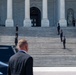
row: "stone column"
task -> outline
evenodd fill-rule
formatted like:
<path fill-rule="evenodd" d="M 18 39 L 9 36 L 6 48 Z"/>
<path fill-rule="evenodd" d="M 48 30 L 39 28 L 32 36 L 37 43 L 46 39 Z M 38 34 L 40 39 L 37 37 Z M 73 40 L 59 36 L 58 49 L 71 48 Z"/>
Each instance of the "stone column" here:
<path fill-rule="evenodd" d="M 42 23 L 41 21 L 42 27 L 49 27 L 49 26 L 48 13 L 47 4 L 47 0 L 42 0 L 42 11 L 43 9 L 42 18 Z"/>
<path fill-rule="evenodd" d="M 58 7 L 59 15 L 58 13 L 59 17 L 59 22 L 61 27 L 66 27 L 67 25 L 67 23 L 65 17 L 65 0 L 58 0 Z"/>
<path fill-rule="evenodd" d="M 24 26 L 27 27 L 31 27 L 31 23 L 30 16 L 30 0 L 25 0 L 25 13 Z"/>
<path fill-rule="evenodd" d="M 14 23 L 12 17 L 12 0 L 7 0 L 7 18 L 5 23 L 6 27 L 13 27 L 14 25 Z"/>

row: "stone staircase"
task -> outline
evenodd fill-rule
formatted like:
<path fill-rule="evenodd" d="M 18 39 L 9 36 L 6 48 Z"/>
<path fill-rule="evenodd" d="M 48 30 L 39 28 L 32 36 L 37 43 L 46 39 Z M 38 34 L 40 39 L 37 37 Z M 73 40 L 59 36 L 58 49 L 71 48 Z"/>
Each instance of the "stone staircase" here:
<path fill-rule="evenodd" d="M 48 28 L 42 27 L 44 28 L 37 27 L 33 27 L 27 28 L 23 27 L 19 27 L 19 39 L 24 38 L 28 40 L 29 46 L 29 54 L 31 54 L 33 56 L 34 60 L 34 66 L 37 67 L 35 66 L 40 67 L 49 67 L 54 66 L 52 67 L 56 66 L 54 67 L 65 66 L 71 66 L 69 67 L 73 66 L 73 67 L 75 66 L 76 68 L 76 28 L 72 27 L 62 28 L 65 36 L 66 36 L 67 41 L 66 45 L 66 49 L 64 51 L 62 43 L 61 44 L 60 39 L 58 35 L 57 34 L 56 27 Z M 14 45 L 15 31 L 15 27 L 0 27 L 0 44 L 3 45 Z"/>

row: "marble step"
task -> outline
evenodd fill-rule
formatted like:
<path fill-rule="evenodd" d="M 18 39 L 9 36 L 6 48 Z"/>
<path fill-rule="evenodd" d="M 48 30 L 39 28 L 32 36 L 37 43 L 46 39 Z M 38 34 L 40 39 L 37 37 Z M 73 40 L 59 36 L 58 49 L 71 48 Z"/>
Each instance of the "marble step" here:
<path fill-rule="evenodd" d="M 34 59 L 34 66 L 37 67 L 76 67 L 76 55 L 35 55 L 37 56 L 33 55 Z"/>
<path fill-rule="evenodd" d="M 46 27 L 48 28 L 42 27 L 32 27 L 28 28 L 24 27 L 19 27 L 19 36 L 26 36 L 30 37 L 28 36 L 34 37 L 32 36 L 37 37 L 58 37 L 57 32 L 57 31 L 56 27 Z M 0 35 L 4 35 L 13 36 L 15 35 L 15 27 L 0 27 Z M 73 27 L 64 27 L 65 28 L 62 28 L 65 36 L 66 34 L 66 37 L 76 37 L 75 31 L 76 33 L 76 26 L 75 28 Z"/>

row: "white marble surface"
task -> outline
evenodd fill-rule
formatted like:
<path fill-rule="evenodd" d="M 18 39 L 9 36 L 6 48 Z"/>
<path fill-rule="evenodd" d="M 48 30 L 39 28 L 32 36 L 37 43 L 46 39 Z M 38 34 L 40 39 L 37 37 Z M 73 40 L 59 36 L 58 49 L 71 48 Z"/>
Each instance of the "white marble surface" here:
<path fill-rule="evenodd" d="M 76 75 L 76 67 L 34 67 L 34 75 Z"/>

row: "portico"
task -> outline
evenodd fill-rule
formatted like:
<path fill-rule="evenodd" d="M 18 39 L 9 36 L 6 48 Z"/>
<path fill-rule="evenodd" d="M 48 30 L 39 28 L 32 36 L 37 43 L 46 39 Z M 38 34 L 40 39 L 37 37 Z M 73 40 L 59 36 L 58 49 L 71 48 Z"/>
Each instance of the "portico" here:
<path fill-rule="evenodd" d="M 55 26 L 56 26 L 58 22 L 59 22 L 62 27 L 66 27 L 67 25 L 67 12 L 68 8 L 71 8 L 71 6 L 69 7 L 67 6 L 70 6 L 65 4 L 68 3 L 68 0 L 16 0 L 18 1 L 12 0 L 7 0 L 6 6 L 7 4 L 7 11 L 6 9 L 7 13 L 5 12 L 6 15 L 5 20 L 6 18 L 5 22 L 5 26 L 8 27 L 12 27 L 16 25 L 17 24 L 20 26 L 28 27 L 32 27 L 31 13 L 30 15 L 31 11 L 30 12 L 31 8 L 35 7 L 39 10 L 41 14 L 40 17 L 41 17 L 40 20 L 41 21 L 37 21 L 38 20 L 40 19 L 35 19 L 37 20 L 35 21 L 40 23 L 39 24 L 42 24 L 40 25 L 39 26 L 38 23 L 35 23 L 38 25 L 36 26 L 46 27 Z M 35 13 L 36 15 L 38 14 L 36 13 Z M 1 18 L 2 16 L 3 15 L 0 16 Z"/>

